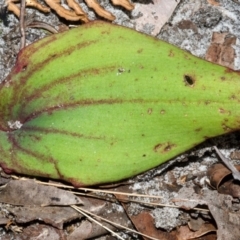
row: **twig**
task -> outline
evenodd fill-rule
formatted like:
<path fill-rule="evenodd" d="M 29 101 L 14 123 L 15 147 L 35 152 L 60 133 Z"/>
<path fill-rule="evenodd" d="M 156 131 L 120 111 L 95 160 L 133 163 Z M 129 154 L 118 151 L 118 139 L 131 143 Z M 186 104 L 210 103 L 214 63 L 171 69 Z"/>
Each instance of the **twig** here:
<path fill-rule="evenodd" d="M 215 145 L 214 148 L 217 153 L 221 159 L 227 167 L 232 173 L 233 178 L 236 180 L 240 181 L 240 173 L 235 167 L 229 160 L 230 159 L 225 158 L 222 154 Z"/>
<path fill-rule="evenodd" d="M 78 207 L 74 205 L 71 205 L 71 207 L 79 212 L 86 217 L 91 221 L 102 227 L 112 234 L 114 236 L 118 238 L 119 239 L 124 240 L 123 238 L 109 228 L 105 226 L 104 225 L 93 218 L 86 213 L 88 211 L 81 209 L 83 208 Z"/>
<path fill-rule="evenodd" d="M 20 31 L 21 37 L 20 50 L 25 47 L 26 38 L 25 35 L 25 10 L 26 4 L 25 0 L 21 0 L 20 16 Z"/>
<path fill-rule="evenodd" d="M 129 228 L 124 226 L 108 220 L 99 216 L 96 215 L 80 207 L 75 205 L 71 205 L 71 207 L 80 212 L 81 212 L 82 215 L 84 211 L 85 215 L 86 214 L 90 215 L 96 218 L 113 225 L 116 227 L 127 230 L 128 231 L 142 236 L 152 240 L 158 240 L 158 239 L 141 233 Z"/>
<path fill-rule="evenodd" d="M 88 188 L 76 188 L 72 186 L 68 185 L 61 184 L 57 183 L 44 182 L 37 180 L 34 181 L 42 185 L 52 186 L 65 189 L 72 189 L 70 192 L 76 195 L 81 195 L 93 197 L 97 197 L 99 196 L 85 194 L 80 192 L 72 191 L 75 190 L 81 190 L 86 192 L 99 193 L 111 194 L 115 195 L 116 194 L 124 196 L 133 197 L 137 197 L 157 199 L 163 199 L 163 197 L 162 196 L 148 195 L 132 193 L 123 192 L 111 191 L 103 189 L 99 190 L 100 189 Z M 166 204 L 156 203 L 140 201 L 132 200 L 134 199 L 129 199 L 129 202 L 134 202 L 145 205 L 150 206 L 170 207 L 175 208 L 180 208 L 179 206 Z M 22 178 L 12 175 L 12 178 L 16 180 L 20 180 L 24 181 L 25 180 L 30 180 L 27 178 L 20 177 Z M 203 211 L 207 212 L 209 211 L 208 209 L 198 208 L 193 208 L 193 210 L 199 211 Z M 198 201 L 196 200 L 188 200 L 191 201 Z M 120 201 L 122 200 L 116 199 Z"/>

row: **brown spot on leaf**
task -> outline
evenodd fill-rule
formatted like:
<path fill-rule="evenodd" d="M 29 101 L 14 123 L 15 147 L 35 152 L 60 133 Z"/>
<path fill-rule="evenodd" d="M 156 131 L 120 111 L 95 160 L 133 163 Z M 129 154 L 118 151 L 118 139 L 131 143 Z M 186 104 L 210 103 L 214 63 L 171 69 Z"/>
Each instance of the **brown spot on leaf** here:
<path fill-rule="evenodd" d="M 149 108 L 147 112 L 150 116 L 152 113 L 152 108 Z"/>
<path fill-rule="evenodd" d="M 236 100 L 236 96 L 234 94 L 230 96 L 230 100 Z"/>
<path fill-rule="evenodd" d="M 172 50 L 170 50 L 168 56 L 170 57 L 174 57 L 174 54 Z"/>
<path fill-rule="evenodd" d="M 222 114 L 232 115 L 231 114 L 231 112 L 226 110 L 222 108 L 219 108 L 219 112 Z"/>
<path fill-rule="evenodd" d="M 160 114 L 165 114 L 166 111 L 163 109 L 160 111 Z"/>
<path fill-rule="evenodd" d="M 176 147 L 176 145 L 170 142 L 166 142 L 168 143 L 160 143 L 156 145 L 155 144 L 154 151 L 157 152 L 162 153 L 166 153 L 172 150 L 172 148 Z"/>
<path fill-rule="evenodd" d="M 235 130 L 237 130 L 229 126 L 228 121 L 230 121 L 226 118 L 225 118 L 222 123 L 222 127 L 225 132 L 233 132 Z"/>
<path fill-rule="evenodd" d="M 157 152 L 161 149 L 163 144 L 157 144 L 156 146 L 155 144 L 154 151 Z"/>
<path fill-rule="evenodd" d="M 199 132 L 203 129 L 200 127 L 196 129 L 195 128 L 195 132 Z"/>
<path fill-rule="evenodd" d="M 224 109 L 220 108 L 219 107 L 219 112 L 223 114 L 225 111 Z"/>

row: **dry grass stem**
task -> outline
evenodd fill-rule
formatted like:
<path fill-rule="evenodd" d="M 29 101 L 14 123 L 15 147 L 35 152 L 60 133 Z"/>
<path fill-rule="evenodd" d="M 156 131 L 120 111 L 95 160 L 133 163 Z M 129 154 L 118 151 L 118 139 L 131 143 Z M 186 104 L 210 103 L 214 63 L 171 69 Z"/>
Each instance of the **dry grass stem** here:
<path fill-rule="evenodd" d="M 123 238 L 113 231 L 107 227 L 105 226 L 101 223 L 90 216 L 91 215 L 93 215 L 98 218 L 101 218 L 87 211 L 82 209 L 83 208 L 77 207 L 79 206 L 72 205 L 71 207 L 86 217 L 91 221 L 97 224 L 108 231 L 109 232 L 114 236 L 118 238 L 119 239 L 124 240 Z M 106 220 L 105 218 L 104 220 Z"/>
<path fill-rule="evenodd" d="M 82 215 L 83 213 L 83 212 L 96 218 L 108 223 L 117 227 L 121 229 L 127 230 L 128 231 L 142 236 L 152 240 L 159 240 L 157 239 L 152 237 L 141 233 L 132 229 L 129 228 L 113 222 L 106 219 L 98 216 L 90 212 L 85 210 L 80 207 L 73 205 L 71 207 L 80 212 L 81 212 Z M 84 216 L 86 216 L 85 214 Z"/>
<path fill-rule="evenodd" d="M 26 2 L 25 0 L 21 0 L 20 16 L 20 31 L 21 39 L 20 46 L 20 50 L 25 47 L 26 42 L 25 27 L 25 12 Z"/>

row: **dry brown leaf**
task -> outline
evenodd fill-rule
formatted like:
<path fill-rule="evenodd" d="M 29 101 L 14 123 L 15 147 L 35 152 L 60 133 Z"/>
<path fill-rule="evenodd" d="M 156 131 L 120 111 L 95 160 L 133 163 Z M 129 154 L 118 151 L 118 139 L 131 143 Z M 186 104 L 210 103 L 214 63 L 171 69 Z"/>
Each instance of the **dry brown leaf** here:
<path fill-rule="evenodd" d="M 226 194 L 230 195 L 235 198 L 240 198 L 240 188 L 239 181 L 235 181 L 232 179 L 224 183 L 219 187 L 218 192 L 222 194 Z"/>
<path fill-rule="evenodd" d="M 196 239 L 207 234 L 211 232 L 216 232 L 216 227 L 212 224 L 203 224 L 201 228 L 197 231 L 191 231 L 188 226 L 181 226 L 178 230 L 179 235 L 178 235 L 181 240 L 185 240 Z"/>
<path fill-rule="evenodd" d="M 215 164 L 211 167 L 208 170 L 207 175 L 210 181 L 211 186 L 216 189 L 219 189 L 220 185 L 224 179 L 232 175 L 232 173 L 227 167 L 220 163 L 219 164 Z M 238 171 L 240 171 L 240 165 L 237 165 L 235 166 Z"/>
<path fill-rule="evenodd" d="M 0 214 L 0 225 L 6 225 L 8 223 L 9 219 L 5 216 L 4 212 L 1 211 Z"/>
<path fill-rule="evenodd" d="M 203 189 L 201 194 L 196 194 L 192 188 L 182 187 L 184 188 L 180 189 L 178 199 L 175 199 L 175 204 L 185 209 L 190 209 L 199 205 L 207 205 L 211 214 L 217 225 L 217 240 L 239 240 L 240 232 L 240 211 L 234 211 L 233 206 L 232 197 L 227 195 L 220 194 L 216 191 L 212 191 L 207 189 Z"/>
<path fill-rule="evenodd" d="M 133 227 L 127 216 L 120 206 L 110 203 L 105 200 L 105 206 L 101 210 L 97 212 L 97 216 L 99 216 L 95 219 L 100 221 L 98 217 L 100 217 L 106 219 L 112 223 L 112 224 L 107 223 L 104 221 L 99 222 L 104 226 L 114 231 L 119 229 L 118 228 L 114 226 L 114 223 L 128 228 L 133 229 Z M 68 240 L 83 239 L 87 239 L 97 237 L 108 233 L 108 231 L 94 222 L 88 223 L 90 222 L 85 222 L 82 224 L 71 233 L 68 239 Z M 82 209 L 86 209 L 85 205 Z"/>
<path fill-rule="evenodd" d="M 50 226 L 41 224 L 36 225 L 31 225 L 25 228 L 24 228 L 22 233 L 17 235 L 14 239 L 17 240 L 57 240 L 64 240 L 63 235 L 60 231 Z"/>
<path fill-rule="evenodd" d="M 35 220 L 40 220 L 55 227 L 59 229 L 63 229 L 63 224 L 70 221 L 80 217 L 79 213 L 78 213 L 73 209 L 70 207 L 41 207 L 37 206 L 25 207 L 5 206 L 5 209 L 12 213 L 15 217 L 17 223 L 23 224 L 24 223 L 28 223 Z"/>
<path fill-rule="evenodd" d="M 129 216 L 135 226 L 138 231 L 149 236 L 159 239 L 164 240 L 175 240 L 179 239 L 174 235 L 174 233 L 169 233 L 165 231 L 158 229 L 156 229 L 154 222 L 154 220 L 150 213 L 146 211 L 142 211 L 142 212 L 136 215 Z M 143 238 L 147 240 L 149 238 Z"/>
<path fill-rule="evenodd" d="M 237 150 L 236 150 L 230 153 L 230 159 L 240 160 L 240 152 Z"/>
<path fill-rule="evenodd" d="M 240 197 L 240 186 L 239 181 L 235 181 L 232 176 L 232 172 L 222 164 L 215 164 L 208 170 L 207 175 L 210 181 L 211 186 L 216 189 L 217 189 L 219 193 L 231 195 L 232 197 L 236 197 L 236 198 Z M 238 171 L 240 171 L 240 165 L 237 165 L 235 166 Z"/>
<path fill-rule="evenodd" d="M 6 186 L 1 189 L 0 202 L 14 205 L 31 206 L 36 205 L 40 206 L 55 205 L 63 205 L 82 204 L 81 200 L 73 194 L 64 190 L 59 189 L 55 187 L 50 186 L 46 186 L 38 184 L 32 180 L 12 180 L 6 184 Z"/>
<path fill-rule="evenodd" d="M 188 221 L 188 226 L 191 231 L 196 231 L 200 230 L 202 226 L 205 222 L 202 218 L 198 217 L 199 218 L 194 219 L 196 218 L 191 218 L 189 222 Z"/>
<path fill-rule="evenodd" d="M 75 229 L 68 237 L 68 240 L 76 240 L 93 238 L 98 237 L 100 236 L 108 233 L 107 230 L 102 227 L 101 226 L 91 222 L 87 221 L 82 221 L 84 222 L 81 222 L 80 226 Z M 110 229 L 112 230 L 116 230 L 117 229 L 113 226 L 109 224 L 103 224 L 106 226 Z"/>

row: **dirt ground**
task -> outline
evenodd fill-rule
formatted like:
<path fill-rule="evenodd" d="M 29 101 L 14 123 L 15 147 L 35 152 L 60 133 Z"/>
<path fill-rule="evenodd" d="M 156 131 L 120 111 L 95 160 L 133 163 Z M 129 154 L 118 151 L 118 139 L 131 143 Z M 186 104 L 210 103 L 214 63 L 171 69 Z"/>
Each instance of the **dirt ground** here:
<path fill-rule="evenodd" d="M 55 185 L 63 183 L 49 181 L 53 186 L 48 186 L 48 181 L 38 182 L 32 179 L 21 179 L 17 175 L 13 178 L 2 172 L 0 192 L 0 239 L 65 239 L 69 240 L 80 239 L 151 239 L 174 239 L 178 240 L 197 239 L 240 240 L 240 204 L 239 200 L 240 192 L 239 182 L 233 181 L 231 175 L 221 166 L 213 169 L 213 164 L 222 162 L 212 146 L 217 146 L 225 156 L 232 159 L 233 164 L 240 165 L 239 141 L 240 137 L 239 132 L 209 140 L 197 147 L 156 168 L 118 185 L 105 188 L 96 188 L 97 192 L 87 189 L 76 190 L 61 186 L 57 189 Z M 174 10 L 170 10 L 165 24 L 160 28 L 161 16 L 138 19 L 148 13 L 138 10 L 153 4 L 157 5 L 160 1 L 133 1 L 136 5 L 133 11 L 127 11 L 120 7 L 116 7 L 107 1 L 99 1 L 102 5 L 116 16 L 114 23 L 137 29 L 177 46 L 199 57 L 228 67 L 235 70 L 240 70 L 240 2 L 225 0 L 201 0 L 197 1 L 183 0 L 177 3 Z M 4 80 L 15 63 L 20 44 L 19 21 L 13 14 L 8 12 L 1 3 L 0 42 L 0 81 Z M 44 14 L 37 10 L 27 8 L 27 22 L 40 21 L 46 22 L 58 29 L 66 29 L 70 26 L 78 24 L 61 19 L 53 12 Z M 27 28 L 26 35 L 26 41 L 27 45 L 50 34 L 48 31 L 36 28 Z M 101 222 L 101 227 L 92 220 L 85 216 L 86 212 L 79 212 L 74 206 L 82 203 L 84 210 L 108 219 L 110 223 Z M 88 9 L 83 1 L 79 1 L 91 20 L 99 19 L 93 11 Z M 114 222 L 134 230 L 135 232 L 111 225 Z M 140 236 L 138 231 L 149 237 Z M 85 195 L 76 199 L 77 194 Z M 209 186 L 215 184 L 217 190 Z M 102 224 L 107 226 L 110 230 L 103 228 Z M 58 202 L 53 199 L 66 199 Z M 121 195 L 122 191 L 128 195 Z"/>

